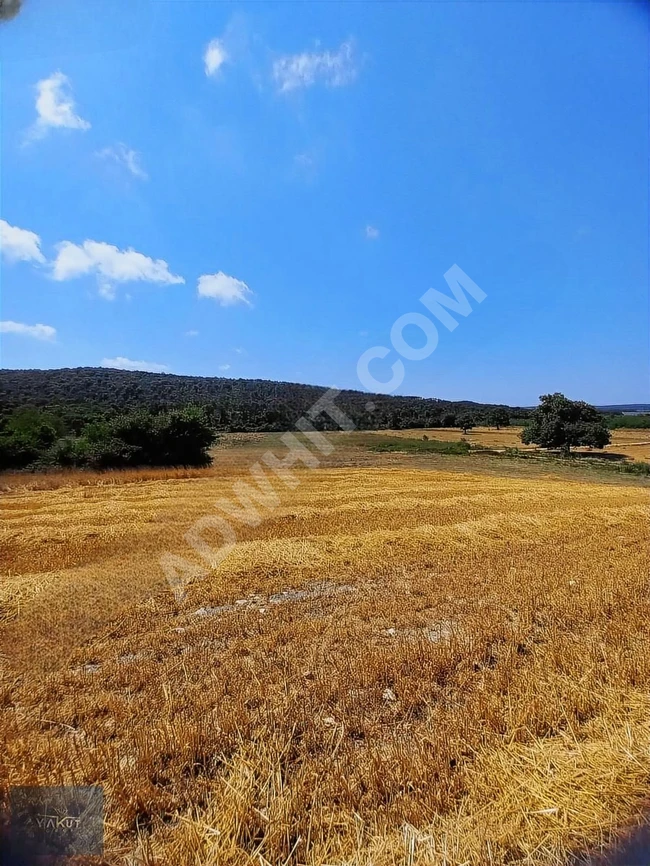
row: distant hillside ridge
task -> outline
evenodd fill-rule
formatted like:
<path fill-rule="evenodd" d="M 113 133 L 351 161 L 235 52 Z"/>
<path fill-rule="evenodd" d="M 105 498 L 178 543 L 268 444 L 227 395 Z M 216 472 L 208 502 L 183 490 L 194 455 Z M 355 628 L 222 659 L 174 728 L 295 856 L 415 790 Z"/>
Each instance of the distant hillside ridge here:
<path fill-rule="evenodd" d="M 292 429 L 326 391 L 326 387 L 268 380 L 189 376 L 100 368 L 83 367 L 48 370 L 0 370 L 0 406 L 3 412 L 26 406 L 47 408 L 80 406 L 110 412 L 139 408 L 158 410 L 189 404 L 201 405 L 207 408 L 216 429 L 235 432 L 279 431 Z M 504 407 L 512 417 L 525 417 L 528 413 L 524 408 L 464 401 L 451 401 L 413 396 L 392 396 L 342 389 L 335 403 L 361 429 L 455 426 L 456 416 L 469 413 L 476 424 L 487 421 L 491 410 Z M 323 414 L 315 425 L 324 429 L 336 429 L 336 423 Z"/>
<path fill-rule="evenodd" d="M 650 404 L 646 403 L 635 403 L 631 404 L 615 404 L 595 407 L 600 411 L 606 413 L 628 413 L 641 414 L 650 413 Z"/>

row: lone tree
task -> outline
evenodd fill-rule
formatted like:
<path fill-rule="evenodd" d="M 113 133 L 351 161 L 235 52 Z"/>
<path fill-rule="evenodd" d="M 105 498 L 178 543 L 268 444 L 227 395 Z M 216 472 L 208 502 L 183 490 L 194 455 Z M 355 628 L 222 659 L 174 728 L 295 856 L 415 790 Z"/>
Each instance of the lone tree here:
<path fill-rule="evenodd" d="M 536 444 L 547 449 L 562 449 L 568 456 L 571 446 L 589 446 L 601 449 L 610 442 L 610 433 L 606 426 L 604 418 L 595 407 L 582 401 L 572 401 L 560 393 L 540 396 L 540 404 L 531 414 L 529 423 L 521 433 L 521 441 L 526 444 Z"/>
<path fill-rule="evenodd" d="M 468 414 L 462 414 L 457 420 L 457 424 L 462 430 L 463 434 L 467 434 L 468 430 L 474 428 L 474 420 L 472 416 Z"/>
<path fill-rule="evenodd" d="M 510 417 L 508 412 L 506 409 L 497 407 L 489 412 L 487 422 L 498 430 L 503 426 L 510 426 Z"/>

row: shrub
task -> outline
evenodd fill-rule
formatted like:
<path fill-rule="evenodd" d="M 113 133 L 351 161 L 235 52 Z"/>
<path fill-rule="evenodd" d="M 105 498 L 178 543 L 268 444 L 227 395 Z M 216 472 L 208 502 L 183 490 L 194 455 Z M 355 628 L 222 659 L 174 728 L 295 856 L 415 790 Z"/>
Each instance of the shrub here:
<path fill-rule="evenodd" d="M 86 464 L 87 454 L 87 444 L 84 440 L 71 436 L 67 436 L 58 440 L 48 451 L 42 458 L 40 462 L 46 465 L 54 465 L 68 467 L 82 466 Z"/>
<path fill-rule="evenodd" d="M 39 452 L 35 445 L 24 437 L 16 433 L 6 434 L 0 435 L 0 470 L 15 468 L 25 468 L 39 457 Z"/>
<path fill-rule="evenodd" d="M 100 469 L 146 466 L 205 466 L 210 464 L 209 448 L 216 438 L 206 413 L 200 408 L 192 406 L 160 413 L 145 409 L 136 410 L 112 417 L 91 420 L 78 431 L 74 429 L 63 436 L 45 414 L 35 410 L 17 413 L 4 421 L 0 434 L 0 469 L 21 469 L 40 466 L 86 467 Z"/>

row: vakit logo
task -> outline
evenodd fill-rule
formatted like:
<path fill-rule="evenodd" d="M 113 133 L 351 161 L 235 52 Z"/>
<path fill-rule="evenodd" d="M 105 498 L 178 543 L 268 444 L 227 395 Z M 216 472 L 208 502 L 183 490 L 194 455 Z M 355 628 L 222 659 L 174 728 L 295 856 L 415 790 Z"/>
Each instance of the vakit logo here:
<path fill-rule="evenodd" d="M 61 816 L 57 815 L 40 814 L 35 816 L 35 822 L 40 829 L 58 829 L 62 828 L 70 830 L 79 828 L 81 821 L 80 816 L 66 815 Z"/>

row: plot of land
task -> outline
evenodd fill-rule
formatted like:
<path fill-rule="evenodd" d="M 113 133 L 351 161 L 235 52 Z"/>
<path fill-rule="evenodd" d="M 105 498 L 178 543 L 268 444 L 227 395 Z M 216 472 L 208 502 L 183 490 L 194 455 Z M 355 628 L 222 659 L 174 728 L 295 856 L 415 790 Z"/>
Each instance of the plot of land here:
<path fill-rule="evenodd" d="M 570 853 L 607 842 L 610 832 L 633 824 L 644 805 L 650 771 L 650 626 L 648 488 L 638 483 L 594 483 L 549 476 L 519 478 L 455 469 L 464 458 L 417 469 L 397 455 L 369 455 L 366 463 L 296 470 L 297 487 L 289 490 L 272 477 L 281 503 L 254 526 L 229 518 L 238 541 L 228 557 L 188 586 L 185 600 L 177 603 L 157 561 L 167 551 L 201 563 L 183 537 L 197 519 L 214 513 L 221 496 L 233 500 L 233 481 L 252 481 L 246 468 L 266 443 L 261 438 L 226 454 L 211 470 L 9 480 L 3 497 L 2 658 L 0 777 L 10 784 L 102 783 L 107 800 L 107 862 L 155 864 L 357 864 L 567 864 Z M 206 522 L 201 536 L 216 549 L 223 539 Z"/>
<path fill-rule="evenodd" d="M 523 428 L 514 426 L 500 429 L 481 427 L 472 428 L 464 435 L 460 429 L 446 428 L 414 429 L 394 431 L 384 430 L 375 432 L 383 435 L 400 436 L 411 438 L 421 438 L 426 435 L 429 439 L 447 441 L 459 441 L 462 437 L 470 443 L 496 449 L 515 448 L 528 451 L 537 450 L 535 446 L 522 445 L 520 435 Z M 633 460 L 650 461 L 650 431 L 643 429 L 617 429 L 611 431 L 611 444 L 605 447 L 604 452 L 616 453 Z M 593 454 L 603 453 L 595 450 Z M 576 449 L 583 452 L 588 449 Z"/>

